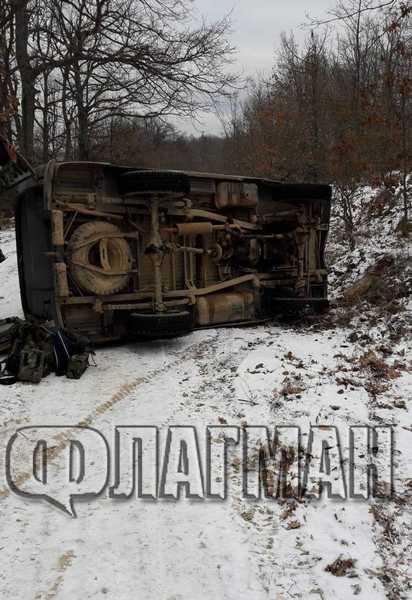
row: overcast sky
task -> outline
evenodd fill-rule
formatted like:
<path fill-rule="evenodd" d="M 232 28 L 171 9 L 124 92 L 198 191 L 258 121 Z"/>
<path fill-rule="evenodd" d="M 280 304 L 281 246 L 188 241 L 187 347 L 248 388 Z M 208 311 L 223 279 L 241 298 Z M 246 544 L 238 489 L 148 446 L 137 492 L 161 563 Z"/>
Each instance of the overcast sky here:
<path fill-rule="evenodd" d="M 235 68 L 240 71 L 246 76 L 255 76 L 262 73 L 270 73 L 274 60 L 275 49 L 279 46 L 280 33 L 294 31 L 297 39 L 303 41 L 308 31 L 301 27 L 306 20 L 306 15 L 317 16 L 323 16 L 327 10 L 336 4 L 333 0 L 194 0 L 195 9 L 198 15 L 203 16 L 208 20 L 215 20 L 230 12 L 232 13 L 232 43 L 237 49 Z M 218 119 L 211 115 L 204 115 L 202 119 L 202 125 L 194 127 L 190 120 L 180 121 L 176 124 L 181 130 L 197 135 L 201 134 L 202 130 L 206 133 L 221 133 L 221 129 Z"/>

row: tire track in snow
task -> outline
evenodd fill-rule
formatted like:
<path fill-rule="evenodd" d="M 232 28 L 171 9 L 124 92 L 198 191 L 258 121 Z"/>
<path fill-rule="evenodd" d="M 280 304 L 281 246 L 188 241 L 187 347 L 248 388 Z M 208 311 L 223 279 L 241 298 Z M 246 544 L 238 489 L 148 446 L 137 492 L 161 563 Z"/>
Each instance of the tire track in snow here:
<path fill-rule="evenodd" d="M 153 379 L 167 372 L 181 364 L 188 356 L 205 346 L 206 348 L 212 343 L 210 339 L 206 339 L 196 343 L 181 351 L 172 353 L 177 357 L 173 361 L 168 364 L 159 367 L 149 372 L 146 376 L 137 378 L 128 383 L 122 384 L 118 390 L 112 395 L 110 399 L 101 403 L 85 417 L 79 420 L 72 429 L 67 430 L 59 434 L 54 437 L 55 445 L 47 451 L 48 460 L 52 460 L 61 454 L 67 447 L 73 433 L 80 427 L 86 428 L 92 426 L 97 419 L 113 409 L 117 405 L 128 398 L 134 391 L 145 384 L 151 383 Z M 28 481 L 32 476 L 31 472 L 27 471 L 20 474 L 14 481 L 18 488 Z M 0 500 L 10 496 L 10 489 L 5 486 L 0 489 Z"/>
<path fill-rule="evenodd" d="M 56 598 L 59 591 L 64 581 L 64 577 L 65 573 L 72 565 L 73 561 L 76 556 L 73 550 L 68 550 L 61 555 L 58 560 L 57 571 L 58 575 L 54 581 L 50 586 L 45 594 L 40 592 L 36 594 L 34 600 L 53 600 Z"/>

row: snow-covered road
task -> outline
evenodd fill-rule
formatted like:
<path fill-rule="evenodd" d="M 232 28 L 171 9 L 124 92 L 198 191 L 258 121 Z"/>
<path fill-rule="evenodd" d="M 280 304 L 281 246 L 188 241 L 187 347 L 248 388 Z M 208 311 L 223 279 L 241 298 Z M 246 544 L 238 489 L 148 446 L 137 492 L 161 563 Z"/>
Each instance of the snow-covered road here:
<path fill-rule="evenodd" d="M 7 600 L 73 600 L 95 598 L 157 600 L 285 600 L 292 598 L 345 600 L 354 596 L 363 599 L 384 599 L 395 584 L 399 588 L 399 598 L 411 598 L 407 583 L 412 573 L 410 497 L 405 493 L 412 478 L 411 372 L 405 368 L 373 407 L 363 373 L 348 374 L 349 360 L 365 351 L 362 342 L 351 344 L 346 329 L 295 329 L 274 324 L 251 328 L 222 329 L 197 332 L 180 339 L 97 350 L 96 366 L 89 369 L 79 383 L 51 375 L 38 386 L 23 384 L 0 388 L 0 598 Z M 46 502 L 26 500 L 10 491 L 5 478 L 5 451 L 8 440 L 20 426 L 88 424 L 112 440 L 116 425 L 156 425 L 162 433 L 171 425 L 196 426 L 199 432 L 223 422 L 238 426 L 299 425 L 304 433 L 313 425 L 336 425 L 344 437 L 350 425 L 397 424 L 396 478 L 400 483 L 399 502 L 386 505 L 370 502 L 315 500 L 294 504 L 290 515 L 285 515 L 285 505 L 271 499 L 253 503 L 242 498 L 239 469 L 232 462 L 229 496 L 225 502 L 191 500 L 146 502 L 136 499 L 120 502 L 104 494 L 98 499 L 76 504 L 78 518 L 74 520 Z M 0 232 L 0 245 L 9 259 L 0 266 L 0 317 L 21 315 L 13 232 Z M 325 571 L 326 566 L 341 557 L 355 561 L 351 576 L 339 577 Z M 393 359 L 407 361 L 410 349 L 405 343 L 394 350 Z M 395 398 L 403 398 L 409 411 L 392 405 Z M 285 382 L 296 388 L 284 394 Z M 390 538 L 397 551 L 387 552 Z M 202 457 L 206 441 L 199 435 Z M 385 521 L 392 519 L 388 534 Z M 345 386 L 344 377 L 354 380 Z"/>

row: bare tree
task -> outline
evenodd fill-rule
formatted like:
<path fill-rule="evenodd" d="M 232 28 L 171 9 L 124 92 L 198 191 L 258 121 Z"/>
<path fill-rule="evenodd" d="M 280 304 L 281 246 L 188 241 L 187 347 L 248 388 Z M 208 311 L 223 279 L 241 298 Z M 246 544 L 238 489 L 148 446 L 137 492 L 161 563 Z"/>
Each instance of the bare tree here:
<path fill-rule="evenodd" d="M 397 115 L 400 131 L 400 151 L 399 155 L 401 170 L 401 178 L 403 205 L 403 219 L 407 226 L 409 215 L 409 201 L 408 176 L 412 161 L 411 143 L 412 129 L 411 125 L 412 121 L 412 41 L 410 37 L 407 42 L 401 40 L 397 47 L 398 53 L 397 67 L 395 73 L 395 84 L 398 88 L 399 99 L 397 109 L 395 113 Z M 406 226 L 405 231 L 409 230 Z"/>
<path fill-rule="evenodd" d="M 37 77 L 37 73 L 31 62 L 29 44 L 30 32 L 29 27 L 30 13 L 27 0 L 10 0 L 14 16 L 15 28 L 15 51 L 16 59 L 19 71 L 21 90 L 22 123 L 20 144 L 28 160 L 33 160 L 34 156 L 34 133 L 35 91 L 35 86 Z"/>
<path fill-rule="evenodd" d="M 401 18 L 411 10 L 412 6 L 409 0 L 389 0 L 382 2 L 376 2 L 372 0 L 368 0 L 357 6 L 353 6 L 347 11 L 342 1 L 337 8 L 328 11 L 328 17 L 324 18 L 318 18 L 308 17 L 310 27 L 324 25 L 334 24 L 344 20 L 347 18 L 358 18 L 364 14 L 384 10 L 393 9 L 398 11 Z M 344 14 L 339 10 L 343 7 L 344 9 Z"/>
<path fill-rule="evenodd" d="M 230 21 L 226 18 L 210 25 L 203 23 L 197 28 L 189 27 L 189 2 L 185 0 L 82 0 L 53 0 L 49 4 L 50 15 L 48 23 L 40 24 L 40 36 L 48 39 L 49 52 L 42 57 L 49 66 L 51 75 L 60 82 L 66 127 L 74 121 L 77 134 L 77 156 L 83 160 L 89 157 L 90 143 L 98 127 L 109 118 L 139 117 L 146 118 L 175 115 L 194 115 L 197 110 L 210 108 L 213 97 L 228 93 L 236 79 L 227 69 L 233 50 L 226 38 Z"/>
<path fill-rule="evenodd" d="M 14 122 L 15 127 L 14 129 L 19 136 L 21 130 L 20 121 L 18 115 L 18 84 L 16 78 L 15 51 L 14 37 L 13 16 L 11 8 L 7 2 L 0 5 L 0 128 L 2 132 L 8 139 L 13 140 L 14 134 L 12 123 Z"/>

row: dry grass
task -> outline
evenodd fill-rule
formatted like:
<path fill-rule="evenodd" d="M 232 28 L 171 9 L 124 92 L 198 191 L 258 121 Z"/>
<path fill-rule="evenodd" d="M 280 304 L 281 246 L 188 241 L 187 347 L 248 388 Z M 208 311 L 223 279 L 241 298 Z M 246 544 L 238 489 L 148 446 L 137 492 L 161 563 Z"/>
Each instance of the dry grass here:
<path fill-rule="evenodd" d="M 377 356 L 377 354 L 372 350 L 370 350 L 365 353 L 359 358 L 359 365 L 362 370 L 367 370 L 373 374 L 377 378 L 385 380 L 393 380 L 399 378 L 401 374 L 400 370 L 394 366 L 388 365 L 383 358 Z"/>
<path fill-rule="evenodd" d="M 328 572 L 337 577 L 349 576 L 354 574 L 355 561 L 352 559 L 346 559 L 338 558 L 332 563 L 328 565 L 325 569 L 326 572 Z"/>

